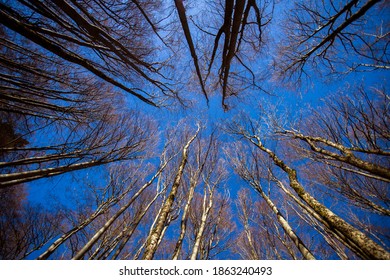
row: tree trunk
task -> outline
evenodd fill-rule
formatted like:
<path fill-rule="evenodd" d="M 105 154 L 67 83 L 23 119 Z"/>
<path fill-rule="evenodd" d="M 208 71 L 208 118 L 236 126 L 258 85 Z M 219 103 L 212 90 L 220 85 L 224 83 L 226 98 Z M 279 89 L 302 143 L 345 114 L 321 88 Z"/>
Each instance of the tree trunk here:
<path fill-rule="evenodd" d="M 142 259 L 149 260 L 153 259 L 155 253 L 158 247 L 158 244 L 166 223 L 168 218 L 168 215 L 174 202 L 177 193 L 187 161 L 188 155 L 188 150 L 190 145 L 197 136 L 200 129 L 199 125 L 196 133 L 191 137 L 184 147 L 182 153 L 182 158 L 175 177 L 171 190 L 162 208 L 160 213 L 156 224 L 151 233 L 147 238 L 145 251 Z"/>
<path fill-rule="evenodd" d="M 257 142 L 251 138 L 250 141 L 260 149 L 268 154 L 277 166 L 281 168 L 285 172 L 286 172 L 289 178 L 290 185 L 298 195 L 302 199 L 320 216 L 333 228 L 338 230 L 353 243 L 358 247 L 371 259 L 390 259 L 390 253 L 388 252 L 381 246 L 368 237 L 363 233 L 339 217 L 309 194 L 298 181 L 296 171 L 288 166 L 281 160 L 270 150 L 264 147 L 258 136 L 255 136 Z"/>

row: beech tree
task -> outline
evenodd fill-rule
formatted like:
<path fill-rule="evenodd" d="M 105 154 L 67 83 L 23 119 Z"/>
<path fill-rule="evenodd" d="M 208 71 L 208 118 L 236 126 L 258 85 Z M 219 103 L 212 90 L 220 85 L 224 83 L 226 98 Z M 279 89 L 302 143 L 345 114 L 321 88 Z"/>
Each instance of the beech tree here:
<path fill-rule="evenodd" d="M 224 34 L 224 41 L 220 60 L 222 61 L 218 71 L 218 83 L 222 89 L 222 105 L 225 110 L 228 108 L 224 101 L 230 96 L 237 95 L 240 90 L 245 89 L 248 85 L 244 82 L 246 77 L 249 76 L 249 85 L 256 89 L 262 89 L 255 80 L 258 73 L 254 73 L 250 66 L 249 67 L 243 58 L 248 54 L 240 54 L 248 48 L 252 48 L 257 56 L 263 46 L 264 40 L 264 27 L 272 20 L 273 5 L 273 1 L 261 1 L 260 4 L 256 1 L 246 1 L 239 0 L 237 1 L 225 1 L 223 8 L 223 22 L 215 35 L 214 44 L 210 59 L 207 76 L 209 76 L 212 67 L 216 57 L 220 39 Z M 235 65 L 239 64 L 241 69 Z M 233 60 L 237 60 L 234 65 Z"/>
<path fill-rule="evenodd" d="M 271 22 L 273 11 L 273 1 L 227 1 L 208 2 L 204 5 L 197 6 L 196 13 L 190 8 L 191 3 L 183 3 L 183 1 L 175 1 L 175 6 L 188 49 L 195 69 L 195 77 L 208 104 L 211 91 L 220 90 L 222 99 L 221 105 L 226 112 L 231 107 L 225 101 L 231 96 L 240 96 L 240 92 L 244 91 L 249 88 L 258 91 L 267 92 L 261 84 L 262 76 L 252 65 L 250 57 L 259 55 L 265 49 L 266 27 Z M 188 12 L 185 4 L 190 7 Z M 215 66 L 219 59 L 219 66 Z"/>
<path fill-rule="evenodd" d="M 243 155 L 241 154 L 244 149 L 241 147 L 236 149 L 233 155 L 230 155 L 232 163 L 236 172 L 258 192 L 267 204 L 271 210 L 276 216 L 278 221 L 282 228 L 299 250 L 305 259 L 316 259 L 313 255 L 289 224 L 288 222 L 269 195 L 267 195 L 262 182 L 262 175 L 260 170 L 263 163 L 257 161 L 260 157 L 254 152 L 247 151 Z M 247 209 L 245 209 L 245 205 L 241 205 L 244 215 L 243 219 L 248 219 Z M 252 255 L 256 257 L 254 247 L 251 245 Z M 250 232 L 247 227 L 246 229 L 245 229 L 250 239 Z M 252 155 L 248 160 L 245 155 L 246 154 Z M 246 204 L 245 200 L 241 199 L 242 203 Z M 250 242 L 254 242 L 249 239 L 248 240 Z"/>
<path fill-rule="evenodd" d="M 200 125 L 195 132 L 188 130 L 170 132 L 160 158 L 160 167 L 154 171 L 145 171 L 145 163 L 133 163 L 133 169 L 127 164 L 118 165 L 112 169 L 107 186 L 102 189 L 91 186 L 92 193 L 86 199 L 96 201 L 89 210 L 84 209 L 79 217 L 76 211 L 75 220 L 67 228 L 37 259 L 47 259 L 61 248 L 69 248 L 71 259 L 87 259 L 146 258 L 148 252 L 152 258 L 161 258 L 160 247 L 164 252 L 172 243 L 172 258 L 205 259 L 214 258 L 232 246 L 228 241 L 234 227 L 229 218 L 229 198 L 222 186 L 227 175 L 220 158 L 217 138 L 213 135 L 205 139 L 200 136 Z M 151 247 L 150 241 L 153 236 L 156 243 Z M 133 176 L 126 175 L 129 170 L 133 171 Z M 167 232 L 179 238 L 167 236 Z M 149 227 L 149 232 L 145 237 L 145 231 Z M 153 169 L 153 165 L 149 165 L 148 169 Z"/>
<path fill-rule="evenodd" d="M 244 228 L 240 233 L 235 248 L 240 256 L 244 259 L 298 259 L 302 258 L 302 254 L 298 250 L 297 246 L 293 242 L 294 238 L 289 237 L 297 233 L 306 240 L 307 244 L 312 245 L 307 242 L 309 235 L 302 230 L 289 232 L 284 230 L 276 219 L 277 215 L 282 216 L 282 213 L 275 214 L 269 207 L 264 199 L 259 200 L 253 196 L 249 188 L 243 188 L 239 191 L 236 203 L 240 222 Z M 280 202 L 281 205 L 280 210 L 285 211 L 283 206 L 287 205 L 286 200 L 289 198 L 285 198 L 284 202 Z M 289 220 L 293 219 L 289 210 L 286 215 Z M 302 229 L 302 224 L 298 226 Z M 311 256 L 307 254 L 306 258 Z M 285 222 L 289 226 L 287 220 Z M 310 251 L 315 251 L 314 248 Z"/>
<path fill-rule="evenodd" d="M 152 259 L 157 249 L 158 244 L 162 234 L 165 224 L 174 201 L 183 176 L 183 172 L 188 160 L 188 151 L 191 144 L 197 136 L 201 127 L 198 125 L 197 131 L 191 136 L 183 147 L 181 159 L 170 191 L 160 211 L 155 225 L 147 238 L 145 251 L 142 259 Z"/>
<path fill-rule="evenodd" d="M 387 123 L 386 111 L 380 111 L 381 105 L 383 98 L 376 99 L 367 97 L 359 99 L 360 103 L 354 111 L 348 110 L 348 106 L 356 106 L 351 102 L 345 101 L 339 102 L 343 105 L 329 108 L 321 108 L 325 111 L 329 110 L 329 114 L 320 114 L 318 119 L 311 119 L 312 126 L 303 126 L 313 134 L 307 134 L 296 128 L 285 129 L 277 123 L 273 124 L 275 128 L 275 135 L 280 135 L 297 141 L 303 144 L 302 149 L 311 156 L 304 156 L 308 160 L 320 161 L 326 166 L 320 165 L 323 173 L 327 172 L 327 166 L 334 167 L 352 173 L 352 176 L 363 176 L 375 180 L 386 180 L 390 170 L 385 165 L 377 164 L 377 160 L 387 162 L 386 153 L 388 140 L 386 141 L 387 134 L 383 128 L 382 123 Z M 305 187 L 305 182 L 298 178 L 301 170 L 293 165 L 264 144 L 269 138 L 261 134 L 261 124 L 245 117 L 240 122 L 234 122 L 228 126 L 230 133 L 240 136 L 262 153 L 268 155 L 274 166 L 278 168 L 278 173 L 272 169 L 267 170 L 268 176 L 277 177 L 287 177 L 290 191 L 283 187 L 284 192 L 294 199 L 297 204 L 320 222 L 340 241 L 351 250 L 360 258 L 377 259 L 389 259 L 389 252 L 360 229 L 340 217 L 314 197 Z M 376 141 L 364 141 L 364 137 L 358 135 L 366 129 L 371 132 L 366 134 L 371 140 L 373 136 Z M 382 209 L 382 207 L 371 201 L 371 208 Z M 371 145 L 376 145 L 377 152 L 372 152 Z M 293 155 L 297 149 L 286 151 Z M 256 153 L 251 153 L 253 160 L 257 158 Z M 244 166 L 253 166 L 253 164 L 244 162 Z M 376 186 L 381 187 L 380 183 L 371 182 Z M 359 196 L 355 195 L 355 202 L 359 201 Z M 370 125 L 356 124 L 360 121 Z M 380 214 L 386 214 L 386 209 L 383 209 Z M 385 136 L 385 141 L 381 141 L 381 135 Z M 362 115 L 358 112 L 372 112 Z M 254 172 L 247 172 L 246 178 Z M 380 112 L 382 117 L 374 116 Z M 280 182 L 284 179 L 272 179 Z M 250 180 L 258 182 L 259 178 Z M 351 192 L 358 193 L 357 189 Z M 365 197 L 363 192 L 360 197 Z M 331 116 L 330 120 L 325 116 Z M 337 116 L 338 122 L 334 121 Z M 379 94 L 384 97 L 383 92 Z M 376 102 L 375 109 L 372 108 Z M 346 114 L 337 114 L 342 112 Z M 315 125 L 316 121 L 319 125 Z M 358 137 L 359 141 L 355 141 Z"/>
<path fill-rule="evenodd" d="M 235 222 L 230 219 L 232 212 L 230 201 L 229 193 L 224 190 L 217 192 L 216 189 L 208 189 L 206 193 L 206 189 L 203 194 L 198 194 L 194 200 L 193 210 L 191 211 L 190 218 L 191 222 L 189 228 L 191 233 L 188 237 L 188 242 L 190 245 L 190 249 L 187 256 L 182 259 L 190 259 L 194 260 L 198 259 L 202 260 L 217 259 L 223 258 L 221 254 L 228 252 L 233 246 L 234 235 L 236 228 Z M 202 211 L 196 211 L 196 209 L 202 209 Z"/>
<path fill-rule="evenodd" d="M 125 169 L 124 166 L 116 166 L 110 170 L 109 181 L 107 185 L 103 188 L 99 188 L 96 186 L 92 186 L 89 188 L 90 192 L 86 199 L 90 201 L 95 201 L 95 205 L 91 203 L 91 209 L 95 208 L 95 210 L 89 211 L 84 208 L 80 216 L 76 216 L 74 222 L 66 222 L 63 224 L 67 224 L 71 223 L 71 228 L 65 232 L 49 246 L 50 247 L 37 258 L 40 259 L 46 259 L 63 244 L 83 230 L 96 220 L 98 220 L 100 216 L 105 216 L 102 220 L 106 219 L 109 214 L 125 199 L 135 191 L 136 188 L 135 183 L 140 180 L 145 173 L 149 171 L 144 165 L 132 166 L 128 164 Z M 130 169 L 132 172 L 132 176 L 127 175 Z M 144 170 L 140 171 L 142 167 Z"/>
<path fill-rule="evenodd" d="M 189 175 L 189 187 L 187 196 L 181 219 L 180 228 L 180 234 L 175 246 L 173 257 L 174 260 L 178 259 L 187 230 L 187 226 L 190 213 L 191 209 L 191 204 L 194 198 L 195 193 L 195 189 L 198 185 L 200 180 L 202 180 L 203 173 L 204 169 L 208 167 L 206 164 L 209 159 L 215 151 L 215 147 L 214 145 L 215 141 L 212 133 L 209 143 L 203 151 L 203 143 L 199 140 L 195 142 L 196 148 L 193 150 L 196 150 L 196 154 L 194 155 L 193 160 L 189 161 L 187 166 Z"/>
<path fill-rule="evenodd" d="M 388 196 L 387 185 L 389 181 L 388 126 L 389 110 L 387 104 L 388 96 L 385 89 L 377 88 L 367 91 L 360 85 L 359 87 L 349 89 L 355 92 L 339 101 L 327 100 L 321 112 L 311 111 L 311 117 L 297 128 L 291 129 L 277 128 L 277 134 L 287 138 L 297 140 L 291 142 L 292 147 L 299 155 L 312 160 L 315 166 L 324 166 L 327 171 L 320 174 L 306 174 L 312 179 L 321 182 L 326 186 L 335 190 L 355 205 L 383 215 L 388 216 Z M 310 126 L 306 124 L 310 121 Z"/>

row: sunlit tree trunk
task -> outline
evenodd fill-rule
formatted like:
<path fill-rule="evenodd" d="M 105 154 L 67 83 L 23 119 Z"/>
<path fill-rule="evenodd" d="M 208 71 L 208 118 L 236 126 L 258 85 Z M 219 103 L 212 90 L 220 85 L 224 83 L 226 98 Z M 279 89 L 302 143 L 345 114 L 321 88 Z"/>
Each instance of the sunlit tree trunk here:
<path fill-rule="evenodd" d="M 117 259 L 119 255 L 124 248 L 128 241 L 129 241 L 135 230 L 141 221 L 142 219 L 153 204 L 160 195 L 161 193 L 165 191 L 165 189 L 164 189 L 159 192 L 156 195 L 153 199 L 145 208 L 142 212 L 138 214 L 135 220 L 131 223 L 129 227 L 124 228 L 119 237 L 119 238 L 122 237 L 123 238 L 120 243 L 113 256 L 112 259 Z"/>
<path fill-rule="evenodd" d="M 179 256 L 187 228 L 187 224 L 188 216 L 190 209 L 190 205 L 192 200 L 194 196 L 194 192 L 197 182 L 195 179 L 191 179 L 190 184 L 190 188 L 188 193 L 186 205 L 184 207 L 183 213 L 180 226 L 180 234 L 175 247 L 174 253 L 172 258 L 173 260 L 177 260 Z"/>
<path fill-rule="evenodd" d="M 200 224 L 197 233 L 193 247 L 190 257 L 191 260 L 196 260 L 199 250 L 200 245 L 206 225 L 208 219 L 209 213 L 213 206 L 213 197 L 215 186 L 211 186 L 206 183 L 208 191 L 206 191 L 206 186 L 205 186 L 203 198 L 202 208 L 202 212 Z M 208 204 L 207 202 L 208 199 Z"/>
<path fill-rule="evenodd" d="M 166 223 L 168 216 L 170 212 L 178 191 L 184 170 L 187 163 L 188 157 L 188 151 L 191 144 L 197 136 L 201 127 L 199 125 L 196 133 L 188 140 L 183 149 L 182 153 L 182 157 L 170 191 L 168 196 L 162 208 L 155 226 L 151 233 L 147 239 L 145 251 L 142 259 L 147 260 L 153 259 L 153 257 L 158 247 L 158 244 Z"/>
<path fill-rule="evenodd" d="M 375 259 L 390 259 L 390 254 L 381 246 L 368 237 L 363 233 L 332 212 L 332 211 L 319 202 L 307 192 L 299 182 L 297 178 L 297 174 L 295 170 L 291 168 L 281 160 L 270 150 L 264 147 L 258 136 L 254 136 L 249 140 L 260 149 L 268 154 L 277 166 L 287 173 L 290 185 L 298 195 L 302 199 L 320 216 L 331 225 L 330 226 L 338 230 L 357 246 L 366 254 L 368 258 Z"/>
<path fill-rule="evenodd" d="M 73 258 L 73 259 L 77 260 L 78 259 L 82 259 L 84 256 L 92 247 L 107 230 L 117 219 L 122 213 L 128 209 L 137 198 L 141 195 L 144 190 L 150 186 L 163 170 L 168 162 L 164 162 L 162 166 L 161 166 L 153 177 L 146 183 L 130 198 L 128 202 L 119 209 L 95 234 Z"/>
<path fill-rule="evenodd" d="M 287 221 L 273 202 L 264 192 L 261 187 L 261 186 L 256 185 L 255 188 L 260 194 L 266 202 L 267 204 L 275 214 L 279 223 L 282 227 L 285 232 L 291 239 L 298 249 L 302 254 L 304 258 L 310 260 L 314 260 L 315 258 L 311 252 L 297 235 L 296 233 L 291 227 Z"/>

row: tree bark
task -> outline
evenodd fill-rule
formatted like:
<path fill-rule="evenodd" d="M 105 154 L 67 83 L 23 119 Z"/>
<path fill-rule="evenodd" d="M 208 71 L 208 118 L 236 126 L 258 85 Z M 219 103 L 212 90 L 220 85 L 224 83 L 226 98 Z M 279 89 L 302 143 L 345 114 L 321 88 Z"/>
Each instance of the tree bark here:
<path fill-rule="evenodd" d="M 145 251 L 142 259 L 147 260 L 152 260 L 157 249 L 160 238 L 166 224 L 168 216 L 173 204 L 178 190 L 187 161 L 189 147 L 193 141 L 197 136 L 200 129 L 199 125 L 196 133 L 191 137 L 185 145 L 182 152 L 182 158 L 179 166 L 170 192 L 162 208 L 160 213 L 156 224 L 151 233 L 147 238 Z"/>
<path fill-rule="evenodd" d="M 276 165 L 282 169 L 288 176 L 290 185 L 298 195 L 302 199 L 333 228 L 338 230 L 365 253 L 370 259 L 390 259 L 390 253 L 388 252 L 381 246 L 368 237 L 363 233 L 342 219 L 318 201 L 308 193 L 298 181 L 296 171 L 288 166 L 281 160 L 270 150 L 264 147 L 258 136 L 253 136 L 255 137 L 248 139 L 261 150 L 267 153 Z M 253 138 L 257 140 L 256 142 Z"/>

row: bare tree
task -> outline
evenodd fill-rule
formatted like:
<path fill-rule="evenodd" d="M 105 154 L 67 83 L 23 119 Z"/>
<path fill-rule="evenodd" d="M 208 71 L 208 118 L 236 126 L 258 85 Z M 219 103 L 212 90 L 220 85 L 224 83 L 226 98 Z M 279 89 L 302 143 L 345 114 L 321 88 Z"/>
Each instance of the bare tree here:
<path fill-rule="evenodd" d="M 359 207 L 387 216 L 389 215 L 389 203 L 387 187 L 389 180 L 389 148 L 388 143 L 389 137 L 388 133 L 389 129 L 389 110 L 387 104 L 388 97 L 386 91 L 374 87 L 370 92 L 361 87 L 351 89 L 353 93 L 339 101 L 327 100 L 320 113 L 312 111 L 309 120 L 310 126 L 305 122 L 295 129 L 278 129 L 277 133 L 289 139 L 296 139 L 290 143 L 295 151 L 314 162 L 313 167 L 317 166 L 326 170 L 320 174 L 304 171 L 307 177 L 335 190 L 353 204 Z"/>
<path fill-rule="evenodd" d="M 0 164 L 2 170 L 7 170 L 7 174 L 0 174 L 0 183 L 1 187 L 6 187 L 38 179 L 57 175 L 72 171 L 78 170 L 122 160 L 134 159 L 140 157 L 147 144 L 151 143 L 149 138 L 147 129 L 152 128 L 134 114 L 132 120 L 127 116 L 106 115 L 107 121 L 97 123 L 96 126 L 92 125 L 81 130 L 64 136 L 67 138 L 63 144 L 37 147 L 27 147 L 21 148 L 21 151 L 30 151 L 30 157 L 20 159 L 12 161 L 5 161 Z M 12 171 L 14 166 L 24 166 L 23 170 Z M 20 148 L 10 148 L 16 153 Z M 9 154 L 9 148 L 5 148 Z"/>
<path fill-rule="evenodd" d="M 244 228 L 239 237 L 236 246 L 237 253 L 244 259 L 297 259 L 301 258 L 298 249 L 289 236 L 290 233 L 286 233 L 279 223 L 275 218 L 274 212 L 272 212 L 264 199 L 258 200 L 247 187 L 239 191 L 236 203 L 238 208 L 239 218 L 241 223 Z M 286 214 L 288 220 L 294 220 L 294 226 L 299 222 L 291 214 L 287 209 L 282 209 Z M 308 241 L 309 234 L 303 231 L 299 231 L 300 235 Z M 301 224 L 295 228 L 301 228 Z M 311 251 L 316 252 L 312 249 Z"/>
<path fill-rule="evenodd" d="M 11 6 L 4 3 L 0 6 L 2 24 L 64 60 L 80 67 L 106 82 L 136 97 L 146 103 L 157 106 L 154 99 L 159 97 L 156 90 L 163 96 L 175 96 L 174 91 L 168 86 L 169 80 L 165 77 L 161 69 L 165 67 L 166 62 L 151 61 L 150 58 L 156 49 L 149 35 L 155 34 L 155 25 L 151 25 L 153 15 L 146 12 L 152 9 L 160 9 L 161 2 L 139 1 L 132 1 L 125 3 L 118 1 L 113 1 L 105 3 L 101 1 L 84 2 L 62 1 L 47 1 L 43 3 L 38 1 L 20 1 Z M 137 80 L 150 86 L 150 91 L 143 89 L 137 85 Z M 137 9 L 143 11 L 140 15 Z M 134 85 L 129 86 L 129 82 Z M 131 42 L 128 38 L 132 38 Z"/>
<path fill-rule="evenodd" d="M 255 236 L 254 235 L 253 230 L 250 225 L 253 218 L 253 207 L 250 206 L 254 204 L 253 201 L 249 201 L 250 197 L 249 191 L 246 189 L 239 191 L 237 202 L 236 202 L 238 210 L 238 216 L 240 220 L 244 227 L 244 231 L 242 233 L 245 237 L 240 236 L 238 240 L 240 242 L 238 246 L 239 250 L 242 255 L 243 259 L 251 259 L 253 260 L 260 259 L 260 254 L 258 251 L 258 246 L 256 246 Z"/>
<path fill-rule="evenodd" d="M 165 201 L 158 216 L 158 218 L 154 227 L 147 239 L 145 251 L 143 257 L 143 259 L 149 260 L 152 259 L 157 249 L 160 238 L 164 229 L 165 224 L 167 220 L 169 212 L 170 212 L 181 182 L 184 169 L 187 163 L 188 157 L 189 148 L 191 144 L 197 136 L 201 127 L 198 125 L 196 132 L 189 138 L 183 148 L 180 163 L 177 170 L 171 189 L 168 196 Z"/>
<path fill-rule="evenodd" d="M 388 5 L 377 0 L 353 1 L 297 1 L 288 12 L 288 17 L 284 20 L 285 36 L 286 40 L 280 44 L 280 55 L 275 64 L 278 73 L 282 79 L 291 79 L 292 83 L 300 81 L 303 76 L 310 76 L 314 72 L 332 73 L 340 74 L 352 71 L 369 71 L 381 69 L 389 69 L 388 37 L 389 39 L 388 23 L 377 19 L 381 17 L 380 9 L 388 10 Z"/>
<path fill-rule="evenodd" d="M 209 249 L 202 249 L 206 252 L 202 253 L 201 250 L 201 243 L 205 244 L 206 227 L 211 224 L 215 223 L 215 226 L 219 226 L 219 219 L 215 220 L 212 216 L 212 211 L 216 211 L 214 207 L 214 203 L 216 203 L 217 188 L 220 188 L 227 175 L 225 170 L 223 168 L 223 162 L 218 160 L 217 147 L 214 146 L 214 153 L 211 157 L 210 162 L 206 166 L 205 171 L 202 177 L 204 186 L 203 185 L 202 209 L 199 223 L 195 229 L 196 234 L 190 257 L 191 260 L 195 260 L 199 258 L 198 255 L 205 257 L 210 255 Z M 193 208 L 192 211 L 195 211 L 199 208 Z"/>
<path fill-rule="evenodd" d="M 233 59 L 247 71 L 252 78 L 252 84 L 255 88 L 257 83 L 254 83 L 255 75 L 251 69 L 245 63 L 243 59 L 240 55 L 240 49 L 244 49 L 246 45 L 258 52 L 263 42 L 264 37 L 263 29 L 271 21 L 273 10 L 273 1 L 262 1 L 260 4 L 253 0 L 246 1 L 244 0 L 231 1 L 227 0 L 224 4 L 219 3 L 223 9 L 223 23 L 218 29 L 217 34 L 213 35 L 215 37 L 213 49 L 210 57 L 210 61 L 206 78 L 208 77 L 216 57 L 220 39 L 224 34 L 224 40 L 221 57 L 221 65 L 218 71 L 218 82 L 222 89 L 222 106 L 226 111 L 228 108 L 225 101 L 229 96 L 238 94 L 238 89 L 234 89 L 234 85 L 231 81 L 234 75 L 238 85 L 245 75 L 240 76 L 239 74 L 233 73 Z M 257 30 L 257 37 L 253 33 L 253 24 Z M 254 16 L 250 14 L 253 9 Z"/>
<path fill-rule="evenodd" d="M 0 226 L 1 230 L 0 237 L 0 259 L 23 259 L 28 258 L 31 254 L 45 246 L 58 232 L 61 224 L 62 216 L 61 212 L 55 213 L 38 204 L 31 204 L 26 198 L 23 186 L 18 186 L 18 188 L 8 189 L 1 189 L 0 193 L 1 201 L 1 205 Z"/>
<path fill-rule="evenodd" d="M 72 259 L 79 259 L 83 258 L 87 251 L 89 251 L 92 247 L 113 224 L 117 220 L 135 201 L 159 176 L 164 169 L 167 165 L 170 159 L 166 159 L 163 152 L 161 165 L 158 168 L 154 175 L 145 183 L 129 198 L 127 202 L 122 205 L 108 220 L 106 220 L 102 227 L 97 231 L 83 247 Z M 159 190 L 156 195 L 158 195 L 162 192 Z M 155 199 L 151 200 L 154 201 Z"/>
<path fill-rule="evenodd" d="M 2 158 L 0 164 L 0 187 L 6 187 L 46 177 L 62 174 L 66 172 L 83 169 L 116 161 L 138 158 L 150 138 L 146 135 L 153 124 L 134 111 L 119 112 L 116 103 L 124 102 L 110 84 L 85 72 L 82 67 L 72 65 L 17 34 L 1 26 L 1 31 L 3 35 L 0 41 L 2 52 L 0 59 L 1 66 L 0 77 L 0 108 L 1 124 L 4 129 L 9 131 L 8 136 L 2 137 L 0 149 Z M 11 8 L 2 6 L 2 13 L 10 12 Z M 16 12 L 8 15 L 15 16 Z M 44 9 L 37 1 L 38 6 Z M 55 21 L 60 19 L 55 16 Z"/>
<path fill-rule="evenodd" d="M 180 234 L 175 246 L 175 248 L 172 259 L 178 259 L 184 239 L 187 229 L 188 216 L 191 210 L 191 203 L 194 197 L 195 189 L 198 185 L 205 168 L 208 168 L 207 162 L 212 158 L 216 151 L 215 140 L 214 134 L 212 133 L 208 142 L 206 143 L 203 142 L 199 136 L 196 140 L 194 151 L 195 151 L 194 156 L 190 158 L 188 162 L 187 167 L 189 175 L 189 188 L 187 196 L 187 200 L 183 210 L 180 226 Z"/>
<path fill-rule="evenodd" d="M 64 233 L 56 240 L 51 244 L 49 248 L 38 257 L 38 259 L 48 259 L 54 252 L 56 250 L 70 238 L 74 235 L 83 230 L 89 225 L 95 221 L 98 217 L 110 212 L 118 204 L 130 194 L 135 191 L 137 181 L 143 179 L 142 177 L 147 172 L 146 168 L 142 163 L 137 166 L 131 167 L 130 165 L 113 167 L 110 171 L 108 184 L 103 188 L 101 189 L 95 186 L 91 186 L 90 189 L 92 193 L 92 196 L 88 196 L 88 200 L 96 201 L 96 208 L 91 214 L 84 208 L 82 216 L 76 221 L 76 225 Z M 130 169 L 132 176 L 127 175 Z"/>
<path fill-rule="evenodd" d="M 175 0 L 175 4 L 179 17 L 186 39 L 188 46 L 190 50 L 191 56 L 196 70 L 196 74 L 203 93 L 208 104 L 209 100 L 204 84 L 204 80 L 203 80 L 198 60 L 198 58 L 193 41 L 190 30 L 189 25 L 187 20 L 186 11 L 182 0 Z"/>
<path fill-rule="evenodd" d="M 278 223 L 280 224 L 286 234 L 293 242 L 305 259 L 315 259 L 315 258 L 304 242 L 300 239 L 289 223 L 278 208 L 275 203 L 266 192 L 262 183 L 263 179 L 269 178 L 268 169 L 266 172 L 262 171 L 262 166 L 266 166 L 265 162 L 260 162 L 261 156 L 255 153 L 257 151 L 246 151 L 242 153 L 244 147 L 239 146 L 229 155 L 234 169 L 237 174 L 255 189 L 261 196 L 275 215 L 276 215 Z M 245 154 L 251 155 L 248 158 Z"/>
<path fill-rule="evenodd" d="M 223 253 L 228 253 L 233 244 L 236 223 L 231 218 L 232 212 L 229 193 L 228 191 L 223 189 L 223 185 L 217 186 L 214 190 L 209 188 L 206 183 L 203 194 L 199 192 L 194 198 L 192 210 L 190 216 L 189 232 L 191 233 L 188 237 L 188 247 L 189 247 L 187 255 L 183 255 L 183 259 L 197 259 L 201 260 L 218 259 L 219 255 Z M 214 192 L 211 196 L 207 195 L 210 190 Z M 202 211 L 198 211 L 195 209 L 202 209 Z M 218 173 L 214 174 L 218 176 Z"/>
<path fill-rule="evenodd" d="M 302 183 L 298 178 L 298 170 L 282 159 L 273 151 L 265 146 L 261 138 L 259 125 L 248 119 L 244 119 L 243 123 L 240 124 L 236 122 L 229 126 L 231 132 L 236 134 L 245 139 L 258 150 L 269 156 L 275 166 L 287 176 L 291 188 L 305 204 L 315 212 L 315 217 L 336 235 L 352 250 L 361 258 L 380 259 L 389 259 L 389 254 L 382 246 L 375 242 L 360 230 L 343 219 L 321 203 L 306 190 Z M 291 133 L 294 137 L 306 142 L 315 153 L 319 153 L 331 159 L 350 164 L 355 167 L 363 169 L 366 172 L 371 172 L 386 179 L 385 173 L 382 167 L 362 160 L 357 158 L 349 149 L 342 145 L 334 143 L 327 139 L 316 136 L 305 136 L 297 132 L 290 130 L 286 130 L 285 133 Z M 338 154 L 337 152 L 326 150 L 326 145 L 331 147 L 337 151 L 348 154 L 347 156 Z M 320 147 L 316 146 L 318 142 L 322 143 Z"/>
<path fill-rule="evenodd" d="M 194 66 L 196 79 L 208 104 L 210 94 L 215 90 L 220 89 L 222 94 L 222 106 L 225 111 L 229 109 L 226 100 L 231 96 L 238 96 L 240 92 L 250 89 L 265 91 L 264 87 L 260 84 L 262 77 L 251 63 L 251 56 L 258 56 L 264 48 L 267 35 L 265 29 L 272 19 L 274 1 L 257 1 L 253 0 L 233 1 L 211 1 L 201 5 L 197 4 L 196 9 L 191 9 L 191 2 L 184 5 L 183 1 L 175 1 L 175 6 L 181 24 L 181 28 L 184 33 L 186 42 L 190 51 L 191 59 Z M 220 58 L 220 66 L 215 67 L 215 62 Z M 224 36 L 222 45 L 220 42 Z"/>

